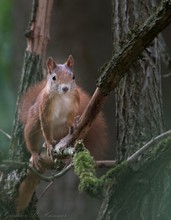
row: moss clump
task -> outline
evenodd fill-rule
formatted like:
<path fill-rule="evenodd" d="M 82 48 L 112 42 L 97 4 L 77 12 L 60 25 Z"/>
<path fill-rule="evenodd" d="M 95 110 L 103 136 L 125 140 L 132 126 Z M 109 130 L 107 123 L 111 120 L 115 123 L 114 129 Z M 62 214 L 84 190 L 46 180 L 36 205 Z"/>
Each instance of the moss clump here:
<path fill-rule="evenodd" d="M 104 175 L 99 178 L 96 177 L 95 169 L 95 165 L 94 158 L 90 155 L 89 151 L 85 148 L 83 142 L 79 140 L 76 144 L 76 152 L 74 155 L 73 159 L 73 163 L 76 175 L 78 175 L 79 179 L 80 179 L 79 190 L 83 192 L 85 192 L 92 196 L 101 197 L 103 196 L 105 188 L 109 184 L 112 179 L 112 181 L 117 181 L 118 175 L 124 171 L 124 170 L 128 170 L 126 169 L 127 165 L 127 162 L 123 162 L 112 168 Z"/>
<path fill-rule="evenodd" d="M 171 143 L 171 139 L 170 137 L 163 140 L 162 140 L 155 144 L 152 148 L 148 149 L 143 153 L 143 157 L 141 161 L 139 161 L 135 164 L 127 161 L 124 161 L 119 164 L 116 165 L 112 168 L 105 174 L 99 178 L 96 177 L 95 168 L 95 162 L 93 158 L 85 147 L 82 141 L 78 141 L 76 144 L 76 151 L 73 158 L 73 163 L 75 170 L 76 176 L 77 174 L 80 180 L 79 189 L 79 190 L 87 193 L 91 195 L 92 196 L 100 197 L 104 196 L 106 192 L 106 188 L 112 184 L 116 184 L 121 181 L 122 177 L 129 176 L 135 168 L 134 166 L 138 164 L 139 168 L 148 164 L 156 160 L 165 156 L 166 152 L 168 152 L 169 148 L 168 147 Z M 136 174 L 139 173 L 135 169 Z M 169 152 L 168 155 L 170 155 Z"/>
<path fill-rule="evenodd" d="M 76 145 L 76 153 L 74 154 L 73 161 L 74 166 L 76 175 L 78 175 L 79 179 L 80 179 L 79 190 L 87 193 L 91 195 L 92 196 L 100 196 L 101 194 L 101 188 L 99 179 L 96 177 L 95 172 L 95 163 L 93 158 L 90 154 L 88 150 L 84 147 L 84 145 L 82 141 L 78 141 Z"/>

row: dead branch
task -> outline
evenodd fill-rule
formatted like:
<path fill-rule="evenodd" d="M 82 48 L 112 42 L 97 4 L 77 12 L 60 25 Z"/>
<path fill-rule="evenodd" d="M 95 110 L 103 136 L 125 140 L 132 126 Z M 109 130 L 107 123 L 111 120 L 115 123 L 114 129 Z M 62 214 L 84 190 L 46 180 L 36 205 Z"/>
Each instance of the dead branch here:
<path fill-rule="evenodd" d="M 43 59 L 45 54 L 47 44 L 50 38 L 49 33 L 49 27 L 51 11 L 52 9 L 53 1 L 42 0 L 40 1 L 35 1 L 33 6 L 30 21 L 27 30 L 25 31 L 25 35 L 27 38 L 27 47 L 26 51 L 30 51 L 29 52 L 38 54 L 42 56 Z"/>

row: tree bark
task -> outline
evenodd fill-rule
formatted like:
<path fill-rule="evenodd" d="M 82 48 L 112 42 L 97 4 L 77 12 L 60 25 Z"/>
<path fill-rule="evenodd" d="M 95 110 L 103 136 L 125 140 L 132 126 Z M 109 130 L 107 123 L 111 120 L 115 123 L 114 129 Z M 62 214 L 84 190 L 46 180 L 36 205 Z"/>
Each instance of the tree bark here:
<path fill-rule="evenodd" d="M 171 213 L 170 207 L 171 203 L 170 197 L 171 195 L 170 173 L 171 167 L 170 157 L 171 151 L 170 144 L 171 146 L 171 140 L 170 138 L 167 140 L 162 142 L 158 145 L 144 154 L 142 160 L 128 165 L 121 164 L 120 167 L 119 173 L 115 175 L 114 180 L 112 184 L 108 189 L 105 196 L 105 199 L 102 205 L 99 213 L 98 220 L 131 220 L 166 220 L 170 219 Z"/>
<path fill-rule="evenodd" d="M 125 77 L 121 81 L 119 85 L 116 89 L 116 113 L 117 135 L 117 151 L 119 160 L 125 159 L 138 149 L 144 143 L 163 131 L 163 112 L 162 105 L 161 82 L 161 66 L 158 39 L 155 39 L 152 43 L 142 54 L 140 59 L 133 64 Z M 153 11 L 154 6 L 156 6 L 155 1 L 150 1 L 136 2 L 136 0 L 120 2 L 116 1 L 113 1 L 113 6 L 114 14 L 113 21 L 117 28 L 113 30 L 113 39 L 114 51 L 122 50 L 122 45 L 118 42 L 124 41 L 130 32 L 143 22 Z M 141 11 L 140 15 L 137 13 Z"/>
<path fill-rule="evenodd" d="M 125 160 L 150 139 L 155 137 L 163 131 L 163 114 L 162 103 L 161 80 L 161 68 L 159 48 L 159 42 L 156 38 L 151 45 L 141 54 L 141 59 L 133 63 L 129 71 L 121 81 L 115 91 L 116 95 L 116 107 L 117 159 L 121 161 Z M 171 193 L 170 175 L 170 171 L 171 167 L 170 163 L 169 150 L 170 141 L 165 146 L 161 144 L 159 151 L 157 146 L 145 156 L 140 156 L 139 161 L 122 169 L 112 185 L 107 189 L 106 196 L 100 210 L 98 219 L 102 220 L 142 219 L 158 219 L 162 220 L 170 218 L 170 201 L 169 197 Z M 122 44 L 129 35 L 131 30 L 136 29 L 137 25 L 141 23 L 152 13 L 153 9 L 156 5 L 156 1 L 145 1 L 127 0 L 123 1 L 113 0 L 113 44 L 115 53 L 118 53 L 122 48 Z"/>
<path fill-rule="evenodd" d="M 49 24 L 51 12 L 53 1 L 39 0 L 34 0 L 33 2 L 31 15 L 28 27 L 25 35 L 27 38 L 27 46 L 24 57 L 22 73 L 19 91 L 17 102 L 16 107 L 17 105 L 14 124 L 12 134 L 12 138 L 10 146 L 10 153 L 9 158 L 12 160 L 24 161 L 28 161 L 30 156 L 27 151 L 23 139 L 23 129 L 18 117 L 19 109 L 19 102 L 20 98 L 30 85 L 34 84 L 43 78 L 43 62 L 49 37 Z M 39 180 L 36 175 L 27 173 L 27 169 L 16 169 L 4 176 L 4 185 L 0 187 L 2 188 L 3 195 L 7 198 L 7 202 L 11 207 L 3 205 L 2 210 L 3 210 L 0 214 L 0 218 L 4 219 L 8 217 L 15 218 L 19 217 L 21 219 L 39 219 L 36 209 L 37 201 L 35 196 L 32 197 L 33 192 L 34 194 L 35 187 L 31 187 L 32 185 L 36 186 Z M 17 213 L 18 204 L 23 205 L 28 195 L 32 198 L 28 208 L 22 213 Z M 25 187 L 22 192 L 26 194 L 24 200 L 21 199 L 21 203 L 17 204 L 16 200 L 19 196 L 20 188 L 21 185 Z M 29 187 L 32 188 L 32 193 L 30 196 Z"/>

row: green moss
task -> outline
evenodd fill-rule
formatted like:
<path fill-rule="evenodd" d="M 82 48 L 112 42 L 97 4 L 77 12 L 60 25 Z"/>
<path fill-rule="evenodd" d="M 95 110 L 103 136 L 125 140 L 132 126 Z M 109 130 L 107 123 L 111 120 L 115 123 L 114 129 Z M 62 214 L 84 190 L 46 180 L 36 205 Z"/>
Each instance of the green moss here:
<path fill-rule="evenodd" d="M 168 137 L 164 139 L 160 141 L 159 142 L 159 143 L 155 145 L 156 146 L 151 148 L 145 153 L 149 155 L 148 157 L 147 155 L 147 160 L 149 159 L 153 159 L 153 160 L 161 156 L 161 155 L 168 147 L 169 146 L 171 145 L 171 137 Z"/>
<path fill-rule="evenodd" d="M 78 176 L 80 180 L 79 186 L 79 190 L 83 192 L 85 192 L 92 196 L 100 197 L 102 196 L 104 192 L 103 191 L 110 182 L 112 179 L 112 182 L 116 180 L 119 174 L 127 167 L 127 163 L 126 162 L 122 162 L 122 163 L 112 168 L 104 175 L 99 178 L 96 177 L 95 169 L 95 165 L 94 158 L 90 155 L 89 151 L 85 148 L 83 143 L 84 142 L 80 141 L 76 143 L 76 153 L 74 154 L 73 161 L 75 172 Z"/>
<path fill-rule="evenodd" d="M 83 142 L 79 140 L 76 144 L 76 153 L 74 154 L 73 161 L 75 172 L 78 176 L 80 180 L 79 189 L 80 191 L 85 192 L 92 196 L 101 197 L 105 194 L 106 189 L 111 183 L 113 184 L 117 184 L 123 176 L 129 173 L 132 169 L 133 163 L 132 165 L 127 162 L 128 161 L 124 161 L 121 163 L 116 165 L 110 169 L 109 169 L 107 173 L 103 175 L 99 178 L 96 177 L 95 166 L 94 158 L 90 155 L 89 151 L 85 148 Z M 161 157 L 161 154 L 169 147 L 167 146 L 171 144 L 171 138 L 168 138 L 161 141 L 153 147 L 148 150 L 144 152 L 144 158 L 140 163 L 139 161 L 139 165 L 143 165 L 148 160 L 154 160 L 159 157 Z"/>
<path fill-rule="evenodd" d="M 129 167 L 127 162 L 125 161 L 121 162 L 123 163 L 118 164 L 112 168 L 108 170 L 108 172 L 102 176 L 101 175 L 99 182 L 100 180 L 100 185 L 105 186 L 103 185 L 108 185 L 112 179 L 113 184 L 115 181 L 116 183 L 119 176 L 122 173 L 127 170 L 128 166 Z"/>
<path fill-rule="evenodd" d="M 80 180 L 79 189 L 79 190 L 83 192 L 85 192 L 93 196 L 100 196 L 101 194 L 101 188 L 99 184 L 99 179 L 96 177 L 95 172 L 95 165 L 93 157 L 90 155 L 89 151 L 85 148 L 83 143 L 82 141 L 78 141 L 76 145 L 76 152 L 73 158 L 73 162 L 75 170 L 76 176 L 77 174 Z"/>

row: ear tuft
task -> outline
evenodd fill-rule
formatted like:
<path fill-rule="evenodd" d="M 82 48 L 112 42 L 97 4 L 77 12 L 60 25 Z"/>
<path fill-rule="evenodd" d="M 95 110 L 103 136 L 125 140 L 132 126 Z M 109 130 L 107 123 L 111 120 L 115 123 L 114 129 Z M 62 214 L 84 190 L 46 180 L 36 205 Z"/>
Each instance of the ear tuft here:
<path fill-rule="evenodd" d="M 71 69 L 73 69 L 74 63 L 74 59 L 72 55 L 69 55 L 68 60 L 67 58 L 66 65 Z"/>
<path fill-rule="evenodd" d="M 53 58 L 51 57 L 50 56 L 47 60 L 47 63 L 46 63 L 48 71 L 49 71 L 50 74 L 56 67 L 57 66 Z"/>

